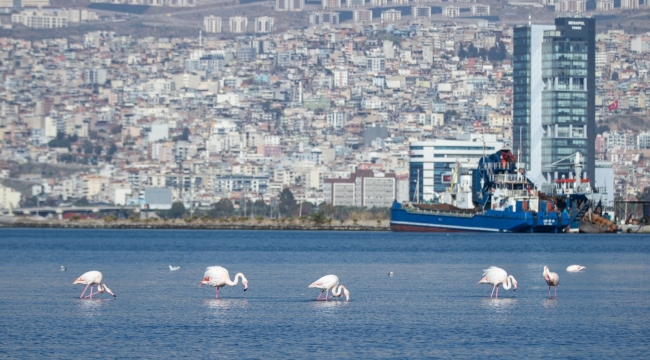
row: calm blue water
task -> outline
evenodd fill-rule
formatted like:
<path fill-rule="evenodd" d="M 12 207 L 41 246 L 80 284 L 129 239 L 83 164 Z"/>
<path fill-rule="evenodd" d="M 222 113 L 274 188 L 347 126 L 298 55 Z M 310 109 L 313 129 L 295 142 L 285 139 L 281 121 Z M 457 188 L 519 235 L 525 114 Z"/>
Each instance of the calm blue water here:
<path fill-rule="evenodd" d="M 0 358 L 71 358 L 75 357 L 140 358 L 348 358 L 590 358 L 649 358 L 650 346 L 650 237 L 641 235 L 449 235 L 340 232 L 44 230 L 1 229 L 0 240 Z M 215 301 L 213 288 L 197 287 L 207 265 L 222 265 L 232 273 L 243 272 L 249 280 L 249 289 L 225 287 L 220 293 L 221 299 Z M 329 273 L 336 274 L 351 291 L 351 301 L 314 302 L 320 291 L 306 288 L 311 282 Z M 483 269 L 491 265 L 503 267 L 519 281 L 518 291 L 501 291 L 499 299 L 489 299 L 491 285 L 477 285 Z M 116 293 L 117 299 L 103 294 L 92 300 L 77 299 L 84 287 L 71 282 L 89 269 L 103 271 L 105 283 Z M 544 264 L 561 276 L 557 299 L 549 300 L 542 272 Z M 564 269 L 572 263 L 588 267 L 583 273 L 569 274 Z M 168 264 L 181 266 L 180 270 L 170 273 Z M 69 271 L 58 270 L 64 264 Z"/>

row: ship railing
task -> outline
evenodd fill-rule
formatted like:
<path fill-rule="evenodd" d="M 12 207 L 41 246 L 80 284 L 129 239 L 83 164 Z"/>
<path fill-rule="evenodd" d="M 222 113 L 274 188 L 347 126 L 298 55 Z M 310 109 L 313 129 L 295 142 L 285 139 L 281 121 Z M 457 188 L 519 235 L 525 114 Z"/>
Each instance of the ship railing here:
<path fill-rule="evenodd" d="M 533 192 L 532 191 L 524 190 L 520 190 L 502 189 L 500 193 L 504 195 L 502 196 L 513 197 L 523 197 L 534 196 Z"/>
<path fill-rule="evenodd" d="M 526 183 L 526 178 L 523 176 L 519 174 L 496 174 L 494 177 L 494 182 L 499 182 L 518 183 Z"/>
<path fill-rule="evenodd" d="M 449 211 L 427 210 L 420 209 L 416 208 L 409 208 L 408 207 L 407 212 L 411 213 L 415 213 L 431 215 L 451 215 L 461 217 L 465 217 L 469 218 L 474 216 L 477 213 L 469 213 L 463 212 Z"/>

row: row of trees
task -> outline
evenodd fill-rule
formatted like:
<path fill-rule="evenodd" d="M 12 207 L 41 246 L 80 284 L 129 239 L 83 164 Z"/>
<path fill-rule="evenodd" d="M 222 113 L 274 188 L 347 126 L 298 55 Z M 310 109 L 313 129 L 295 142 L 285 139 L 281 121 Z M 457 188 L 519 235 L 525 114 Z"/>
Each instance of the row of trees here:
<path fill-rule="evenodd" d="M 483 60 L 487 59 L 490 61 L 501 61 L 507 59 L 508 53 L 504 43 L 502 42 L 497 42 L 494 46 L 489 49 L 483 48 L 477 48 L 472 44 L 469 45 L 467 49 L 465 49 L 463 43 L 460 44 L 458 52 L 458 56 L 461 60 L 467 58 L 482 58 Z"/>
<path fill-rule="evenodd" d="M 344 206 L 334 206 L 327 203 L 323 203 L 317 206 L 309 202 L 298 203 L 291 192 L 287 187 L 279 195 L 278 202 L 268 206 L 263 200 L 248 201 L 237 209 L 229 199 L 223 198 L 208 210 L 195 210 L 193 214 L 199 217 L 207 216 L 211 218 L 229 218 L 234 216 L 255 218 L 259 217 L 268 218 L 296 218 L 305 217 L 315 219 L 314 221 L 330 219 L 339 221 L 354 218 L 360 220 L 380 220 L 389 218 L 389 208 L 367 208 Z M 157 212 L 159 216 L 165 218 L 183 218 L 190 214 L 181 202 L 175 202 L 170 210 Z"/>

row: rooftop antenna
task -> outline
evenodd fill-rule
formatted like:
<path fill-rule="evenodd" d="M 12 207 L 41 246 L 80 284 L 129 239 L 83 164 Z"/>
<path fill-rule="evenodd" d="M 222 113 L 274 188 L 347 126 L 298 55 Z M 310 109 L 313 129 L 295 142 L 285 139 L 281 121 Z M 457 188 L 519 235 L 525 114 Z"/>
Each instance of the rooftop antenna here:
<path fill-rule="evenodd" d="M 203 31 L 199 30 L 199 47 L 202 47 L 202 32 Z"/>

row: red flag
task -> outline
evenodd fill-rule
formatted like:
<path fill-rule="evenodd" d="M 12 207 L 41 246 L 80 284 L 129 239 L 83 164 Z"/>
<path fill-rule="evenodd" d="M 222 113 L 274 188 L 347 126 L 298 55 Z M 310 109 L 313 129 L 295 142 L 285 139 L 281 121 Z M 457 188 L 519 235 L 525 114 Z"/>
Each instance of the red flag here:
<path fill-rule="evenodd" d="M 610 111 L 610 112 L 618 109 L 618 100 L 616 100 L 616 101 L 609 105 L 608 107 L 608 111 Z"/>

